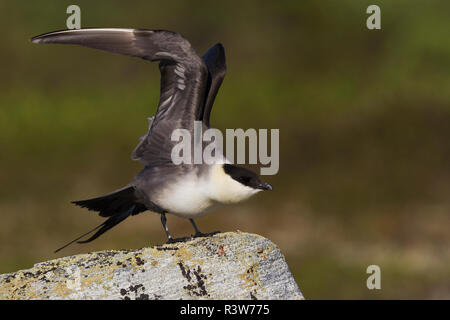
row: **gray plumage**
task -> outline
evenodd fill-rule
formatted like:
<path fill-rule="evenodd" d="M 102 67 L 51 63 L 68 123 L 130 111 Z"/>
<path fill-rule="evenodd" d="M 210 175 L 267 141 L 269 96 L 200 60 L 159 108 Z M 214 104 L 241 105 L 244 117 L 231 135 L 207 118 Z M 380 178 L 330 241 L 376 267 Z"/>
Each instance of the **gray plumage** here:
<path fill-rule="evenodd" d="M 216 56 L 211 57 L 217 50 L 223 52 L 222 46 L 219 44 L 212 48 L 207 55 L 207 64 L 211 66 L 210 74 L 205 62 L 200 58 L 187 40 L 178 33 L 162 30 L 121 29 L 81 29 L 52 32 L 32 38 L 32 43 L 49 44 L 76 44 L 113 53 L 141 58 L 148 61 L 159 61 L 159 67 L 161 74 L 161 80 L 160 97 L 157 110 L 146 138 L 140 144 L 133 153 L 132 157 L 152 166 L 165 165 L 172 165 L 171 156 L 171 150 L 176 143 L 170 139 L 173 130 L 179 128 L 193 130 L 194 120 L 202 120 L 209 125 L 209 115 L 216 93 L 225 74 L 224 54 L 218 55 L 223 59 L 223 63 L 218 69 L 221 73 L 216 73 L 214 66 Z M 207 117 L 204 118 L 205 94 L 208 87 L 208 81 L 213 84 L 213 90 L 207 98 Z"/>
<path fill-rule="evenodd" d="M 161 77 L 160 98 L 155 116 L 150 118 L 148 131 L 140 140 L 139 144 L 132 153 L 132 159 L 142 161 L 146 166 L 126 187 L 101 197 L 73 202 L 78 205 L 97 212 L 103 217 L 109 217 L 106 221 L 87 233 L 71 242 L 57 251 L 90 233 L 97 230 L 95 234 L 81 243 L 92 241 L 102 234 L 128 217 L 147 210 L 161 214 L 161 220 L 170 242 L 171 238 L 167 228 L 165 214 L 169 212 L 189 219 L 196 230 L 196 234 L 200 234 L 192 218 L 208 213 L 217 203 L 231 203 L 240 201 L 261 190 L 271 190 L 270 185 L 260 182 L 256 174 L 242 168 L 221 164 L 212 166 L 204 165 L 184 164 L 175 166 L 171 159 L 171 151 L 178 142 L 170 140 L 174 129 L 188 129 L 193 137 L 194 121 L 201 121 L 204 130 L 210 127 L 210 115 L 214 101 L 226 72 L 225 54 L 223 46 L 219 43 L 213 46 L 201 59 L 188 41 L 178 33 L 162 30 L 96 28 L 88 29 L 57 31 L 31 38 L 32 43 L 49 44 L 76 44 L 116 54 L 138 57 L 151 62 L 158 61 Z"/>

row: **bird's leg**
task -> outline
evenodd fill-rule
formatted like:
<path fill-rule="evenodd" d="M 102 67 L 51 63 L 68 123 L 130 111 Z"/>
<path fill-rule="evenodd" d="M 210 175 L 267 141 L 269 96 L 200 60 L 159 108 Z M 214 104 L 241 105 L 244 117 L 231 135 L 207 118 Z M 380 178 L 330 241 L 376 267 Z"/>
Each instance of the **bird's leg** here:
<path fill-rule="evenodd" d="M 191 223 L 195 230 L 195 234 L 194 237 L 204 237 L 211 236 L 215 234 L 219 233 L 219 231 L 217 231 L 209 233 L 204 233 L 200 232 L 193 219 L 189 219 Z"/>
<path fill-rule="evenodd" d="M 200 232 L 195 223 L 193 219 L 189 219 L 191 223 L 195 230 L 195 234 L 194 237 L 200 236 L 204 234 Z"/>
<path fill-rule="evenodd" d="M 166 222 L 167 221 L 166 218 L 165 213 L 162 213 L 161 216 L 161 222 L 163 226 L 168 239 L 169 240 L 165 243 L 170 243 L 174 242 L 172 237 L 169 232 Z"/>

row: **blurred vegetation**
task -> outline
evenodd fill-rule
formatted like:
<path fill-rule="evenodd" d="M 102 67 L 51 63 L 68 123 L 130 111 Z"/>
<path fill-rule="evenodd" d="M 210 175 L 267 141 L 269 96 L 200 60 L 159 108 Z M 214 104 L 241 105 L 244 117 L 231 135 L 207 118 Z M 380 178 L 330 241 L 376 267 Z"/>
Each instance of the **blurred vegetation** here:
<path fill-rule="evenodd" d="M 450 3 L 446 1 L 309 1 L 233 1 L 219 2 L 194 1 L 76 2 L 82 9 L 82 27 L 132 27 L 173 30 L 182 33 L 201 54 L 218 41 L 226 47 L 228 72 L 212 112 L 212 124 L 219 128 L 280 128 L 280 170 L 278 175 L 266 178 L 276 189 L 273 193 L 259 195 L 242 205 L 224 208 L 196 222 L 202 230 L 240 230 L 265 235 L 279 245 L 306 298 L 450 298 L 450 143 L 450 44 L 448 40 Z M 141 169 L 141 164 L 130 161 L 130 153 L 147 127 L 146 118 L 155 112 L 159 93 L 158 67 L 142 60 L 112 55 L 76 46 L 37 46 L 30 43 L 28 38 L 42 33 L 65 28 L 66 8 L 74 1 L 1 1 L 0 6 L 0 27 L 3 31 L 0 55 L 0 215 L 0 273 L 11 272 L 54 257 L 53 250 L 102 221 L 97 215 L 71 205 L 70 201 L 105 194 L 125 184 Z M 93 243 L 69 247 L 58 256 L 107 249 L 136 248 L 161 243 L 166 240 L 158 216 L 146 213 L 129 219 Z M 366 7 L 377 3 L 382 9 L 382 30 L 370 31 L 365 27 Z M 380 265 L 382 272 L 382 290 L 369 291 L 366 287 L 366 267 L 371 264 Z M 169 228 L 177 237 L 192 232 L 189 222 L 169 216 Z"/>

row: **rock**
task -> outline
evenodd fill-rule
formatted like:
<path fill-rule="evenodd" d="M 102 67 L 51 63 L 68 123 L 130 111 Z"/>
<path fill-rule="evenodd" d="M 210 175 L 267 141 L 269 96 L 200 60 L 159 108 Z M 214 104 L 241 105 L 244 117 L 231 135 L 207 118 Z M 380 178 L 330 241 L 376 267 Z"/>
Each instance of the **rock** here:
<path fill-rule="evenodd" d="M 304 299 L 278 247 L 268 239 L 253 234 L 229 232 L 217 234 L 212 237 L 198 238 L 189 241 L 136 250 L 103 251 L 66 257 L 36 264 L 33 268 L 12 273 L 0 275 L 0 299 Z"/>

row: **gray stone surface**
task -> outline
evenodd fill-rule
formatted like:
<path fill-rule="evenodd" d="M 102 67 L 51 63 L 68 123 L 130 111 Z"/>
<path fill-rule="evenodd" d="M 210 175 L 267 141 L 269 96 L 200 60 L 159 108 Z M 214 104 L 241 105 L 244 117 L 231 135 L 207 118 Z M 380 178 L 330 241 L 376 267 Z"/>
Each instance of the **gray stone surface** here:
<path fill-rule="evenodd" d="M 0 299 L 304 299 L 278 247 L 268 239 L 254 234 L 229 232 L 219 234 L 206 238 L 196 238 L 191 241 L 135 250 L 103 251 L 66 257 L 37 264 L 31 269 L 18 271 L 14 273 L 0 275 Z"/>

